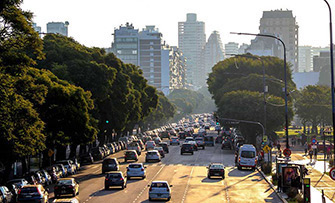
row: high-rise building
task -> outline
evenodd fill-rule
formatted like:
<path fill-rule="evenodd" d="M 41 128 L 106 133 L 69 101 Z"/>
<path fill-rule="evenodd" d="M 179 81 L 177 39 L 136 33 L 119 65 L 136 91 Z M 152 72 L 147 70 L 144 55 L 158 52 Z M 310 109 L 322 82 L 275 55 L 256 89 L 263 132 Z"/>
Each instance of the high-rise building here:
<path fill-rule="evenodd" d="M 130 63 L 135 65 L 139 65 L 139 44 L 138 46 L 139 41 L 138 37 L 139 31 L 138 29 L 134 29 L 134 27 L 132 24 L 126 23 L 125 27 L 121 25 L 118 30 L 115 28 L 113 33 L 114 37 L 114 43 L 112 43 L 112 50 L 115 55 L 125 63 Z"/>
<path fill-rule="evenodd" d="M 312 47 L 310 46 L 299 46 L 299 67 L 298 72 L 309 72 L 313 70 L 313 62 Z"/>
<path fill-rule="evenodd" d="M 202 85 L 205 85 L 208 77 L 208 72 L 209 74 L 212 70 L 212 67 L 218 62 L 223 60 L 224 58 L 224 56 L 223 47 L 220 35 L 218 31 L 214 31 L 210 36 L 204 48 L 204 74 L 203 73 L 201 80 L 205 83 Z"/>
<path fill-rule="evenodd" d="M 238 54 L 239 46 L 239 44 L 234 42 L 230 42 L 226 44 L 225 45 L 225 58 L 229 58 L 233 56 Z"/>
<path fill-rule="evenodd" d="M 62 34 L 60 35 L 68 36 L 68 30 L 69 22 L 67 21 L 64 22 L 66 23 L 60 22 L 51 22 L 47 23 L 47 33 Z"/>
<path fill-rule="evenodd" d="M 162 86 L 161 73 L 162 69 L 161 68 L 162 57 L 161 53 L 162 39 L 162 35 L 159 31 L 155 26 L 146 26 L 139 34 L 139 55 L 140 61 L 139 65 L 143 72 L 144 77 L 148 80 L 148 84 L 155 86 L 160 91 Z"/>
<path fill-rule="evenodd" d="M 33 23 L 33 28 L 36 32 L 41 33 L 41 28 L 39 25 L 38 27 L 36 23 Z"/>
<path fill-rule="evenodd" d="M 263 56 L 273 56 L 281 58 L 283 52 L 280 45 L 277 40 L 273 39 L 274 38 L 256 37 L 255 39 L 251 40 L 251 44 L 250 45 L 245 51 L 246 53 L 250 53 L 254 55 Z"/>
<path fill-rule="evenodd" d="M 186 22 L 178 22 L 178 44 L 180 49 L 183 53 L 187 60 L 187 82 L 194 86 L 195 89 L 200 88 L 202 82 L 198 80 L 203 73 L 203 67 L 202 54 L 202 50 L 205 45 L 206 41 L 205 28 L 205 23 L 197 20 L 197 15 L 194 13 L 188 13 Z"/>
<path fill-rule="evenodd" d="M 298 29 L 299 27 L 293 14 L 291 10 L 276 10 L 272 11 L 263 11 L 263 15 L 260 21 L 260 25 L 259 29 L 261 34 L 269 34 L 277 36 L 285 43 L 286 49 L 287 62 L 290 62 L 293 66 L 292 68 L 294 72 L 298 72 L 298 57 L 299 59 L 298 52 Z"/>
<path fill-rule="evenodd" d="M 246 52 L 246 50 L 250 45 L 244 43 L 241 45 L 240 46 L 238 50 L 238 54 L 245 54 Z"/>

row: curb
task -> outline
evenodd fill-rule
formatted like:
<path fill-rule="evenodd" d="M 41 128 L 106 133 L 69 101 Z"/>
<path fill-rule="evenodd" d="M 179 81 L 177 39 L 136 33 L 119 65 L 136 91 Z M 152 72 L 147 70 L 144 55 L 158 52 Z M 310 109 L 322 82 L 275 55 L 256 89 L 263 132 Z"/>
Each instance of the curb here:
<path fill-rule="evenodd" d="M 278 197 L 282 200 L 283 203 L 288 203 L 285 198 L 282 197 L 277 191 L 274 187 L 275 187 L 269 179 L 268 181 L 268 179 L 262 171 L 257 167 L 256 167 L 258 172 L 259 172 L 270 186 L 274 191 Z"/>

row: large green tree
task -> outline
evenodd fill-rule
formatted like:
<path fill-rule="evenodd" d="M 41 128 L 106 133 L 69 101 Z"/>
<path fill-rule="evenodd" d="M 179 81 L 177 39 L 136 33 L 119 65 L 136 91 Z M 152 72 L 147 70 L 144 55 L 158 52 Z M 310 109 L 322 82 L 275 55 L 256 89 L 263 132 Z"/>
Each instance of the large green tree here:
<path fill-rule="evenodd" d="M 207 81 L 209 90 L 212 95 L 218 108 L 218 115 L 221 117 L 259 122 L 264 125 L 263 76 L 263 67 L 265 70 L 265 80 L 269 90 L 266 94 L 267 112 L 266 126 L 268 134 L 275 130 L 283 128 L 285 121 L 284 99 L 285 95 L 283 91 L 284 83 L 283 81 L 284 77 L 283 60 L 275 57 L 261 57 L 258 61 L 252 54 L 245 57 L 233 57 L 220 62 L 215 65 L 212 70 Z M 252 125 L 247 125 L 243 124 L 241 129 L 250 142 L 255 142 L 255 135 L 263 133 L 261 129 Z M 289 91 L 295 90 L 295 86 L 291 76 L 290 66 L 287 64 L 287 82 Z M 289 121 L 293 118 L 293 114 L 291 98 L 289 97 L 288 115 Z"/>

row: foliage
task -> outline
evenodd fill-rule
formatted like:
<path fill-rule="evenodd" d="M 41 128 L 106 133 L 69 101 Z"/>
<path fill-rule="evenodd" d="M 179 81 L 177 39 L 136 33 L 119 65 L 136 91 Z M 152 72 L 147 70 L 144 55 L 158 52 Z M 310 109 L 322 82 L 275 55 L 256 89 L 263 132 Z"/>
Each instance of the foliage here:
<path fill-rule="evenodd" d="M 220 117 L 260 122 L 264 125 L 264 113 L 263 84 L 263 67 L 265 70 L 265 78 L 266 84 L 269 88 L 266 94 L 267 110 L 266 130 L 268 135 L 273 131 L 278 129 L 284 126 L 285 119 L 284 98 L 285 95 L 282 90 L 284 77 L 283 60 L 275 57 L 260 57 L 259 61 L 253 56 L 249 54 L 245 57 L 233 57 L 220 62 L 215 65 L 212 70 L 207 81 L 209 91 L 212 95 L 218 108 L 217 112 Z M 240 123 L 240 129 L 247 138 L 249 142 L 255 143 L 255 135 L 262 133 L 262 129 L 252 124 L 244 124 Z M 295 90 L 295 85 L 292 81 L 290 67 L 287 65 L 287 75 L 288 91 Z M 290 101 L 288 106 L 289 110 L 288 117 L 291 121 L 293 114 L 292 105 Z M 289 97 L 289 101 L 293 100 Z"/>
<path fill-rule="evenodd" d="M 297 99 L 295 104 L 296 112 L 299 116 L 303 123 L 310 122 L 315 130 L 318 125 L 324 126 L 325 125 L 330 125 L 332 121 L 331 116 L 331 89 L 327 86 L 313 85 L 315 86 L 309 85 L 300 91 L 300 95 Z"/>

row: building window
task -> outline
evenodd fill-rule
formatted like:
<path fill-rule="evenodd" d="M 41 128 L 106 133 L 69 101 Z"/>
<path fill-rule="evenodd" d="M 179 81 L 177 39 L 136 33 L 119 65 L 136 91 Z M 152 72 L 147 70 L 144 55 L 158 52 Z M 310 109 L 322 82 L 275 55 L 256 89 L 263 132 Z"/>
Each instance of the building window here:
<path fill-rule="evenodd" d="M 153 54 L 151 51 L 150 56 L 154 56 L 154 52 Z"/>
<path fill-rule="evenodd" d="M 122 51 L 121 50 L 117 50 L 117 54 L 122 54 Z"/>
<path fill-rule="evenodd" d="M 154 75 L 152 74 L 150 74 L 150 78 L 153 79 L 154 77 Z"/>
<path fill-rule="evenodd" d="M 132 50 L 132 54 L 137 54 L 137 50 Z"/>
<path fill-rule="evenodd" d="M 152 62 L 150 62 L 150 67 L 154 67 L 154 63 Z"/>
<path fill-rule="evenodd" d="M 150 46 L 150 50 L 154 50 L 153 46 Z"/>
<path fill-rule="evenodd" d="M 151 41 L 150 44 L 151 45 L 153 45 L 155 43 Z"/>
<path fill-rule="evenodd" d="M 154 68 L 150 68 L 150 72 L 153 73 L 154 72 Z"/>
<path fill-rule="evenodd" d="M 150 62 L 154 62 L 154 59 L 152 58 L 150 58 Z"/>

